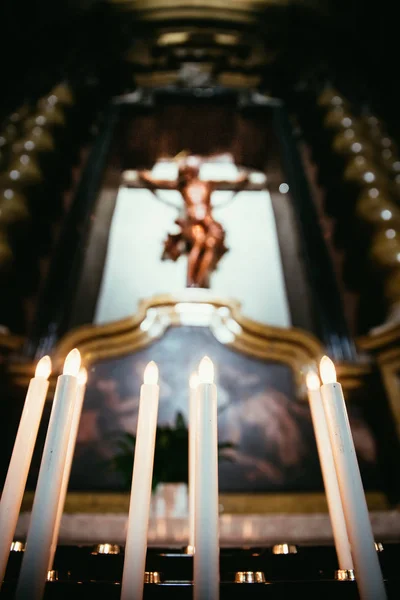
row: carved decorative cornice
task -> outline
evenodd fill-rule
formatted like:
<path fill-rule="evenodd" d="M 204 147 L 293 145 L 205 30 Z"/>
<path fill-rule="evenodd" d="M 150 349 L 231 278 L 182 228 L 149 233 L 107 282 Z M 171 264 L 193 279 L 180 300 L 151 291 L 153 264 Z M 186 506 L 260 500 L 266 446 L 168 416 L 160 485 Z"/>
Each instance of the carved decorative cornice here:
<path fill-rule="evenodd" d="M 323 346 L 313 335 L 301 329 L 274 327 L 259 323 L 244 316 L 237 302 L 215 296 L 208 290 L 195 290 L 189 289 L 178 296 L 160 295 L 142 301 L 136 314 L 131 317 L 107 324 L 82 326 L 68 333 L 59 343 L 52 356 L 53 374 L 50 380 L 50 397 L 54 386 L 56 377 L 61 370 L 66 354 L 76 346 L 81 352 L 83 364 L 88 368 L 98 361 L 114 359 L 137 351 L 147 346 L 164 335 L 168 328 L 187 325 L 208 327 L 219 341 L 234 350 L 262 360 L 280 362 L 289 366 L 292 370 L 296 381 L 299 398 L 306 399 L 305 374 L 310 367 L 316 369 L 324 352 Z M 338 377 L 345 389 L 353 389 L 361 386 L 365 377 L 371 371 L 371 365 L 367 363 L 338 363 L 337 367 Z M 35 365 L 16 363 L 9 366 L 9 371 L 13 381 L 18 385 L 26 387 Z"/>
<path fill-rule="evenodd" d="M 359 188 L 355 206 L 356 215 L 370 227 L 370 246 L 369 255 L 371 263 L 381 275 L 384 296 L 387 303 L 387 323 L 395 323 L 400 321 L 400 224 L 399 193 L 395 183 L 400 179 L 400 158 L 397 154 L 394 142 L 386 133 L 384 124 L 374 115 L 358 115 L 352 109 L 348 100 L 335 89 L 327 87 L 320 95 L 318 102 L 325 112 L 323 125 L 333 133 L 332 148 L 334 152 L 343 156 L 345 160 L 343 175 L 344 180 Z"/>

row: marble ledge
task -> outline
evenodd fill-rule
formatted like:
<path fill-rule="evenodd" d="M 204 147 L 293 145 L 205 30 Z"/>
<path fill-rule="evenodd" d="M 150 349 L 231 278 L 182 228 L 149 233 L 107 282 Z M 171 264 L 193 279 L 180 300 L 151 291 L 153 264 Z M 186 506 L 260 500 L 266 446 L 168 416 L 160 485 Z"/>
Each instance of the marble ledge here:
<path fill-rule="evenodd" d="M 269 515 L 247 514 L 224 514 L 220 516 L 220 546 L 267 546 L 279 543 L 309 544 L 316 545 L 333 544 L 332 530 L 328 513 L 315 513 L 313 514 L 273 514 Z M 101 514 L 75 513 L 63 515 L 60 531 L 59 544 L 94 544 L 107 542 L 124 545 L 126 537 L 127 514 Z M 188 533 L 187 518 L 157 517 L 150 520 L 148 538 L 149 546 L 165 546 L 178 547 L 187 545 Z M 375 540 L 379 542 L 398 542 L 400 538 L 400 512 L 396 510 L 371 511 L 370 516 Z M 25 540 L 30 519 L 30 512 L 22 512 L 19 518 L 16 530 L 15 539 Z"/>

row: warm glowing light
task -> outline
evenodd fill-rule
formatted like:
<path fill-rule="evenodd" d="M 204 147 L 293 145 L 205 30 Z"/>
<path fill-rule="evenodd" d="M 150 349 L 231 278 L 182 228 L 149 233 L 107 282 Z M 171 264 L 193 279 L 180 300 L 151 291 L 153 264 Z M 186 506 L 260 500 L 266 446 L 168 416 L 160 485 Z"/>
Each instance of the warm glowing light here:
<path fill-rule="evenodd" d="M 86 368 L 82 367 L 81 367 L 79 371 L 78 378 L 78 382 L 80 386 L 86 385 L 88 377 L 88 376 Z"/>
<path fill-rule="evenodd" d="M 389 220 L 391 219 L 393 215 L 391 211 L 387 209 L 386 209 L 382 211 L 381 212 L 381 216 L 383 220 Z"/>
<path fill-rule="evenodd" d="M 164 46 L 171 45 L 183 44 L 188 41 L 189 37 L 189 33 L 185 32 L 168 32 L 161 35 L 160 36 L 157 41 L 158 45 Z"/>
<path fill-rule="evenodd" d="M 323 356 L 320 362 L 320 373 L 323 383 L 326 384 L 333 383 L 337 381 L 336 374 L 336 370 L 334 364 L 331 359 L 327 356 Z"/>
<path fill-rule="evenodd" d="M 393 229 L 390 229 L 386 230 L 385 234 L 388 239 L 394 239 L 396 236 L 396 231 Z"/>
<path fill-rule="evenodd" d="M 256 185 L 265 184 L 267 180 L 266 175 L 263 173 L 254 172 L 256 173 L 250 173 L 248 176 L 250 183 L 252 183 Z"/>
<path fill-rule="evenodd" d="M 151 360 L 147 365 L 144 372 L 144 384 L 149 385 L 157 385 L 158 381 L 159 371 L 158 373 L 158 368 L 155 362 Z"/>
<path fill-rule="evenodd" d="M 308 390 L 316 390 L 320 388 L 320 380 L 317 374 L 318 373 L 312 372 L 314 371 L 309 371 L 307 374 L 306 379 L 306 383 Z"/>
<path fill-rule="evenodd" d="M 190 388 L 194 390 L 195 389 L 196 389 L 199 384 L 199 377 L 197 373 L 195 372 L 191 374 L 189 381 Z"/>
<path fill-rule="evenodd" d="M 213 383 L 214 379 L 214 366 L 211 360 L 207 355 L 201 361 L 199 367 L 198 374 L 200 383 Z"/>
<path fill-rule="evenodd" d="M 75 348 L 70 351 L 66 358 L 64 363 L 63 374 L 65 375 L 69 375 L 77 377 L 78 375 L 81 363 L 81 356 L 79 350 Z"/>
<path fill-rule="evenodd" d="M 46 379 L 49 377 L 51 372 L 52 366 L 50 357 L 47 355 L 41 358 L 38 363 L 36 367 L 35 373 L 35 377 L 42 377 Z"/>

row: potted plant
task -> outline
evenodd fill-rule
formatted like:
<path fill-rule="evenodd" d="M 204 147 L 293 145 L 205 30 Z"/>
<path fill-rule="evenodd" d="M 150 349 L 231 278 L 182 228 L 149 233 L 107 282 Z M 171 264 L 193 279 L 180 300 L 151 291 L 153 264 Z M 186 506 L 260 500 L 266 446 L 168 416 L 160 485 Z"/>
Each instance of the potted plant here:
<path fill-rule="evenodd" d="M 185 517 L 187 512 L 188 460 L 188 430 L 183 415 L 178 411 L 174 426 L 167 425 L 157 427 L 152 485 L 153 497 L 152 508 L 154 516 L 166 516 Z M 116 440 L 117 450 L 112 460 L 111 468 L 116 471 L 122 476 L 124 487 L 130 491 L 132 477 L 135 442 L 135 436 L 130 433 L 124 433 Z M 218 447 L 219 460 L 231 460 L 230 456 L 226 455 L 224 451 L 234 446 L 229 443 L 220 443 Z"/>

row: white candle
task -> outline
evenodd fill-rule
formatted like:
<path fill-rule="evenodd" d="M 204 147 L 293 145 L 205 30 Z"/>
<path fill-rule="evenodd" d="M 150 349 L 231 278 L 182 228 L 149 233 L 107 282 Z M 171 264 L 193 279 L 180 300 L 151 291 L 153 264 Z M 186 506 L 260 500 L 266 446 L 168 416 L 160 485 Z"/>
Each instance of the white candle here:
<path fill-rule="evenodd" d="M 383 600 L 387 598 L 386 592 L 372 530 L 362 481 L 341 385 L 336 380 L 336 372 L 333 362 L 325 356 L 321 359 L 320 372 L 323 383 L 321 390 L 328 427 L 347 529 L 351 547 L 355 570 L 355 574 L 361 600 Z"/>
<path fill-rule="evenodd" d="M 51 372 L 51 361 L 49 356 L 43 356 L 37 365 L 34 377 L 30 380 L 18 429 L 0 501 L 0 586 L 2 584 L 16 527 L 25 488 L 37 436 L 49 385 L 48 378 Z"/>
<path fill-rule="evenodd" d="M 333 456 L 329 434 L 320 388 L 320 381 L 318 375 L 313 372 L 309 372 L 306 377 L 309 402 L 316 442 L 327 501 L 335 546 L 338 559 L 339 568 L 345 570 L 350 570 L 354 569 L 350 546 L 342 504 L 339 487 Z"/>
<path fill-rule="evenodd" d="M 158 371 L 157 365 L 151 361 L 147 366 L 144 373 L 144 383 L 141 387 L 133 470 L 128 522 L 121 593 L 121 600 L 141 600 L 143 596 L 145 565 L 147 548 L 147 540 L 153 469 L 159 398 Z"/>
<path fill-rule="evenodd" d="M 86 388 L 87 376 L 87 370 L 83 367 L 79 370 L 78 381 L 78 385 L 74 408 L 73 409 L 72 421 L 64 470 L 57 515 L 54 528 L 49 561 L 48 570 L 52 570 L 57 545 L 60 527 L 70 477 L 71 469 L 76 443 L 80 420 Z"/>
<path fill-rule="evenodd" d="M 197 411 L 196 400 L 197 388 L 199 381 L 198 375 L 194 372 L 190 378 L 189 384 L 190 388 L 189 405 L 189 449 L 189 472 L 188 476 L 189 486 L 188 494 L 189 498 L 189 536 L 188 551 L 193 552 L 195 540 L 194 541 L 195 521 L 195 475 L 196 453 L 196 409 Z"/>
<path fill-rule="evenodd" d="M 22 562 L 16 593 L 17 600 L 41 600 L 43 596 L 48 569 L 53 533 L 56 521 L 66 459 L 73 412 L 77 391 L 78 382 L 77 378 L 81 359 L 79 351 L 75 348 L 67 356 L 64 365 L 63 373 L 58 378 L 44 448 L 38 478 L 26 543 L 26 548 Z"/>
<path fill-rule="evenodd" d="M 217 423 L 217 389 L 214 383 L 214 370 L 213 363 L 208 357 L 204 357 L 200 363 L 198 374 L 199 380 L 196 398 L 197 406 L 196 425 L 197 429 L 196 442 L 195 497 L 195 549 L 193 563 L 194 589 L 193 600 L 218 600 L 219 596 L 219 510 L 218 487 L 218 446 Z"/>

